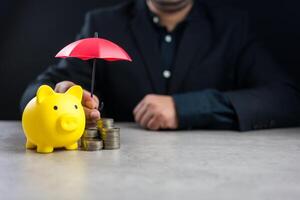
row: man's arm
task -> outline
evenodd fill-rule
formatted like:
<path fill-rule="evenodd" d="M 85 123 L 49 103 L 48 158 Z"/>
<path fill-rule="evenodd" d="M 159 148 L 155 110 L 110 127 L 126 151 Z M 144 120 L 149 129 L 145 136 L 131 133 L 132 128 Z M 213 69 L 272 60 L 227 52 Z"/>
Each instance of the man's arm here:
<path fill-rule="evenodd" d="M 259 46 L 249 33 L 247 18 L 241 24 L 243 37 L 235 59 L 235 69 L 236 89 L 231 91 L 223 92 L 209 89 L 204 91 L 199 91 L 183 94 L 176 94 L 169 98 L 161 96 L 157 96 L 150 102 L 145 97 L 136 108 L 134 112 L 137 122 L 144 127 L 156 130 L 160 128 L 179 128 L 183 129 L 198 128 L 221 129 L 237 129 L 244 131 L 256 129 L 296 126 L 300 124 L 300 92 L 295 83 L 293 83 L 265 50 Z M 147 110 L 151 113 L 151 117 L 145 117 L 147 112 L 140 108 L 145 108 L 144 104 L 146 104 Z M 161 105 L 162 99 L 169 99 L 165 105 Z"/>
<path fill-rule="evenodd" d="M 52 87 L 57 92 L 64 92 L 70 87 L 75 84 L 81 85 L 83 88 L 88 89 L 90 88 L 91 67 L 89 62 L 73 58 L 66 59 L 62 59 L 57 65 L 50 66 L 46 71 L 39 75 L 37 79 L 29 85 L 24 93 L 20 104 L 20 108 L 22 112 L 26 105 L 36 94 L 37 89 L 42 85 L 46 84 Z M 85 89 L 82 103 L 86 112 L 87 122 L 89 122 L 89 119 L 99 118 L 100 114 L 97 110 L 99 105 L 99 101 L 96 96 L 93 100 Z M 92 16 L 89 14 L 87 14 L 84 25 L 80 33 L 77 37 L 77 39 L 85 38 L 90 37 L 94 35 L 94 31 L 92 25 Z M 97 70 L 101 69 L 101 63 L 98 63 Z M 97 115 L 94 113 L 97 112 Z"/>
<path fill-rule="evenodd" d="M 28 102 L 36 95 L 37 90 L 41 85 L 46 84 L 50 86 L 54 89 L 56 84 L 62 81 L 63 81 L 67 80 L 75 83 L 80 85 L 85 88 L 88 88 L 89 83 L 88 78 L 88 74 L 90 77 L 91 70 L 90 68 L 85 62 L 74 59 L 63 59 L 56 65 L 50 66 L 47 70 L 37 77 L 37 79 L 30 84 L 25 91 L 21 100 L 21 110 L 23 110 Z"/>
<path fill-rule="evenodd" d="M 236 130 L 238 127 L 238 121 L 237 116 L 231 103 L 228 97 L 222 93 L 216 90 L 210 89 L 203 91 L 172 95 L 176 106 L 176 110 L 178 117 L 178 128 L 183 129 L 202 128 L 211 129 Z"/>

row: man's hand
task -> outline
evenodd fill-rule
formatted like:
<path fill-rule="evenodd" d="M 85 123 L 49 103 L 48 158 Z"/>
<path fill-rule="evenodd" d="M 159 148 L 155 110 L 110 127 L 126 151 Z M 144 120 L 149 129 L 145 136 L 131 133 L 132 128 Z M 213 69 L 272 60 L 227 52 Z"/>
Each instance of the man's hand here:
<path fill-rule="evenodd" d="M 95 95 L 94 94 L 92 99 L 91 97 L 91 93 L 85 90 L 83 92 L 82 105 L 83 105 L 86 117 L 86 122 L 87 126 L 92 125 L 96 123 L 96 121 L 100 119 L 100 112 L 98 111 L 99 105 L 99 100 L 97 96 Z M 65 92 L 71 87 L 75 85 L 73 82 L 67 81 L 63 81 L 58 83 L 57 83 L 55 87 L 55 91 L 59 93 L 63 93 Z"/>
<path fill-rule="evenodd" d="M 144 97 L 144 98 L 135 108 L 133 112 L 135 119 L 135 121 L 143 127 L 151 130 L 166 129 L 174 129 L 178 128 L 178 122 L 176 113 L 175 104 L 173 99 L 171 96 L 155 95 L 148 95 Z"/>

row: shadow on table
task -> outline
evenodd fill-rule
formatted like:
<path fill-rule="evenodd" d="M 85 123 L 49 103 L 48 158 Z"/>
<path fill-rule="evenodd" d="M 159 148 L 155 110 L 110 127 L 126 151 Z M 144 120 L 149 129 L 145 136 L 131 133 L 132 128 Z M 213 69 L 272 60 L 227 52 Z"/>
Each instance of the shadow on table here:
<path fill-rule="evenodd" d="M 205 132 L 206 133 L 221 133 L 223 134 L 227 132 L 232 134 L 232 133 L 236 134 L 240 134 L 244 132 L 235 131 L 225 130 L 220 130 L 202 129 L 190 129 L 182 130 L 184 129 L 176 130 L 167 129 L 165 130 L 161 130 L 155 131 L 146 129 L 142 127 L 135 123 L 118 123 L 122 125 L 122 128 L 126 128 L 134 130 L 144 131 L 147 132 L 160 133 L 164 134 L 165 133 L 183 133 L 187 132 L 191 133 L 200 134 Z"/>

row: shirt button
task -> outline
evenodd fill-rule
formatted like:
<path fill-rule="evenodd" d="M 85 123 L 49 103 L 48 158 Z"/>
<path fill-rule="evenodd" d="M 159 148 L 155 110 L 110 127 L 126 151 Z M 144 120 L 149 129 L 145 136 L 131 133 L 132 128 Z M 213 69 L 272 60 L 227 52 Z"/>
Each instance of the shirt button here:
<path fill-rule="evenodd" d="M 164 70 L 163 73 L 163 77 L 167 79 L 171 77 L 171 72 L 168 70 Z"/>
<path fill-rule="evenodd" d="M 166 35 L 165 37 L 165 41 L 168 43 L 172 42 L 172 36 L 170 35 Z"/>
<path fill-rule="evenodd" d="M 159 17 L 155 16 L 154 18 L 153 16 L 153 22 L 156 24 L 160 23 L 159 22 Z"/>

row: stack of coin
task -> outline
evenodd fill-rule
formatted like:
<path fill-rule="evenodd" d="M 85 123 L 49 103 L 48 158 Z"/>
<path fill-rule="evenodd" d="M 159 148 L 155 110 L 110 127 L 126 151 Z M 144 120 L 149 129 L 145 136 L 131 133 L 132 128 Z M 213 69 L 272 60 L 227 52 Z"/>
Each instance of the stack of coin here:
<path fill-rule="evenodd" d="M 83 135 L 80 140 L 79 145 L 82 150 L 91 151 L 97 151 L 103 149 L 103 142 L 100 137 L 100 135 L 97 128 L 89 128 L 85 130 Z"/>
<path fill-rule="evenodd" d="M 101 136 L 103 140 L 104 144 L 104 149 L 110 150 L 113 149 L 120 149 L 120 129 L 118 128 L 112 128 L 108 129 L 104 128 L 102 129 L 101 130 Z"/>
<path fill-rule="evenodd" d="M 120 129 L 114 127 L 114 120 L 110 118 L 102 118 L 97 122 L 98 128 L 100 132 L 101 136 L 101 138 L 103 141 L 104 145 L 104 149 L 119 149 L 120 147 Z"/>

